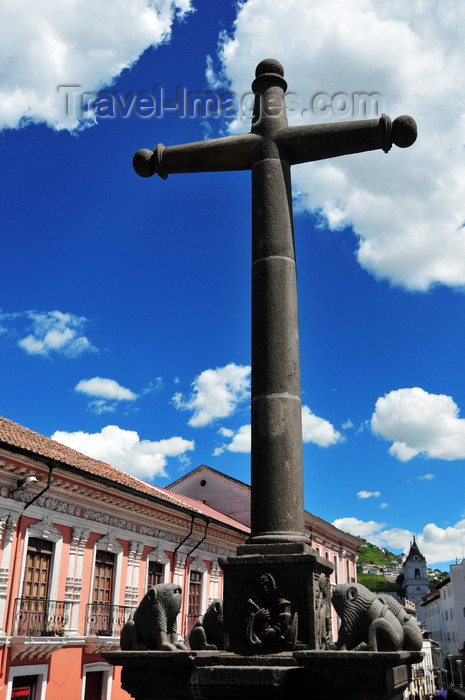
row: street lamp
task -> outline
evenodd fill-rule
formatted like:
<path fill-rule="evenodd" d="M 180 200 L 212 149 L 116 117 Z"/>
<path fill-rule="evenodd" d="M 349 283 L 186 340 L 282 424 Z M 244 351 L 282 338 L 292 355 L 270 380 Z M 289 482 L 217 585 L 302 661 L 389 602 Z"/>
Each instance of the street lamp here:
<path fill-rule="evenodd" d="M 451 674 L 452 684 L 455 685 L 455 680 L 453 668 L 453 655 L 451 654 L 447 654 L 446 657 L 449 661 Z"/>
<path fill-rule="evenodd" d="M 458 666 L 460 679 L 460 687 L 463 687 L 463 682 L 462 671 L 463 661 L 460 659 L 456 659 L 456 665 Z"/>

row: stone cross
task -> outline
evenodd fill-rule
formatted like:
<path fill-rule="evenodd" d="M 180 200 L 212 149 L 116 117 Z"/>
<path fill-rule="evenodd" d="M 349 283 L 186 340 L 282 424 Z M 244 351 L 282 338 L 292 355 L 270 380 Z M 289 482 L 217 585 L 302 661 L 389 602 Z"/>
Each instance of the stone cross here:
<path fill-rule="evenodd" d="M 282 552 L 308 542 L 304 527 L 302 433 L 296 275 L 290 169 L 290 165 L 378 149 L 388 152 L 393 143 L 402 148 L 412 145 L 416 138 L 416 125 L 412 117 L 402 116 L 392 122 L 386 114 L 382 118 L 288 127 L 285 103 L 286 82 L 281 64 L 272 58 L 259 62 L 252 88 L 255 95 L 254 114 L 250 133 L 174 146 L 157 145 L 154 152 L 143 148 L 134 155 L 133 165 L 138 174 L 146 178 L 156 173 L 164 179 L 173 173 L 239 170 L 252 170 L 252 294 L 251 505 L 251 534 L 248 544 L 250 550 L 266 550 L 270 544 Z"/>

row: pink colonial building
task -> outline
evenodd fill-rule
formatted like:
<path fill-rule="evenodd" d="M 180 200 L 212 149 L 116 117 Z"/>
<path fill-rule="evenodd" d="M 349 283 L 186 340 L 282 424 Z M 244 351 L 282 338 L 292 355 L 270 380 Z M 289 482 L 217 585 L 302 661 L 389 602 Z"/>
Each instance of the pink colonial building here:
<path fill-rule="evenodd" d="M 120 689 L 119 669 L 105 663 L 100 651 L 118 648 L 121 628 L 149 587 L 160 582 L 175 582 L 183 587 L 183 603 L 178 624 L 180 636 L 185 639 L 193 623 L 213 599 L 222 597 L 222 573 L 217 559 L 231 555 L 248 538 L 249 487 L 203 465 L 165 489 L 137 479 L 105 463 L 97 461 L 0 416 L 0 700 L 64 700 L 127 700 L 127 694 Z M 355 580 L 355 552 L 359 541 L 307 512 L 306 525 L 311 545 L 335 565 L 334 583 Z"/>

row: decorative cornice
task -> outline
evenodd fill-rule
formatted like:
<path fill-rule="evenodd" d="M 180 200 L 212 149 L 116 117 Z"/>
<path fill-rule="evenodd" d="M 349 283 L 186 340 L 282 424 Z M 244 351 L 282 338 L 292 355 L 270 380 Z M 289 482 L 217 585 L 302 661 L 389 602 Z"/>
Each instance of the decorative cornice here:
<path fill-rule="evenodd" d="M 85 640 L 84 652 L 88 654 L 99 654 L 105 651 L 111 651 L 119 648 L 120 642 L 119 637 L 113 638 L 106 637 L 104 638 L 96 636 L 88 636 Z"/>
<path fill-rule="evenodd" d="M 34 658 L 44 658 L 48 659 L 54 651 L 61 649 L 63 645 L 63 638 L 47 638 L 23 637 L 11 637 L 10 646 L 12 660 L 30 660 Z"/>

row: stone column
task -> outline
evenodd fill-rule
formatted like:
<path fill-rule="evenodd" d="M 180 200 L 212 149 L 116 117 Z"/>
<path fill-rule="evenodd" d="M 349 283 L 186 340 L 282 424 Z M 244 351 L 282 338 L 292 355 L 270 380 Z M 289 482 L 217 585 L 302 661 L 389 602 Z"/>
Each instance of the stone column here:
<path fill-rule="evenodd" d="M 256 96 L 252 132 L 262 136 L 261 146 L 252 166 L 252 400 L 251 407 L 252 441 L 251 464 L 251 543 L 308 542 L 304 532 L 302 432 L 296 272 L 289 163 L 282 159 L 276 141 L 276 135 L 287 123 L 284 93 L 287 87 L 280 64 L 272 60 L 259 63 L 252 88 Z"/>

